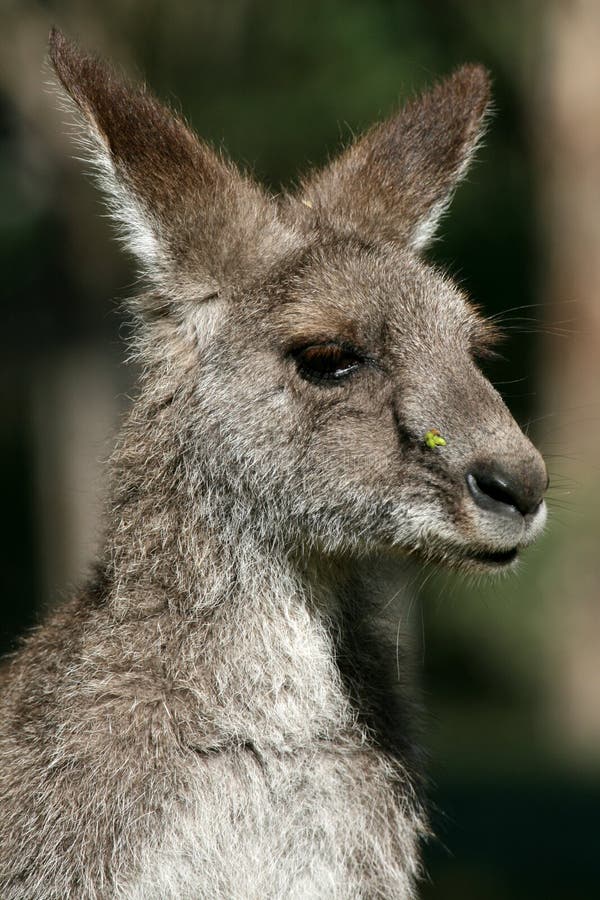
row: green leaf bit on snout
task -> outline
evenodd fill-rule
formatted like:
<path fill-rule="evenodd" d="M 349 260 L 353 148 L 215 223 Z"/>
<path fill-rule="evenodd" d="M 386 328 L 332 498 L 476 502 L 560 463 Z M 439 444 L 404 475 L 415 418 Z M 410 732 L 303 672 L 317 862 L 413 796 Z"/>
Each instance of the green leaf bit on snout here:
<path fill-rule="evenodd" d="M 436 429 L 431 429 L 426 433 L 424 437 L 424 441 L 428 448 L 433 449 L 437 446 L 445 446 L 446 442 L 445 438 L 441 436 L 439 431 Z"/>

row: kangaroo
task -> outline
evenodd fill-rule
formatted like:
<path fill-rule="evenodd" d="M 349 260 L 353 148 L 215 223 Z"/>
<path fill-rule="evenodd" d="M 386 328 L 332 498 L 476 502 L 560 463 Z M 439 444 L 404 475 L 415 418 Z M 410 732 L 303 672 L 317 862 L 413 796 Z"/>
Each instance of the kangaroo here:
<path fill-rule="evenodd" d="M 424 261 L 422 254 L 483 133 L 489 96 L 488 75 L 480 66 L 466 65 L 359 138 L 322 170 L 308 175 L 294 192 L 274 197 L 195 136 L 185 123 L 151 96 L 53 30 L 49 54 L 125 243 L 139 260 L 146 288 L 133 303 L 141 385 L 114 452 L 104 548 L 90 583 L 31 634 L 4 667 L 0 743 L 0 896 L 5 900 L 225 900 L 415 898 L 421 868 L 419 844 L 428 831 L 412 701 L 398 683 L 395 648 L 383 622 L 408 556 L 479 573 L 509 570 L 545 524 L 546 467 L 474 360 L 492 346 L 495 332 L 449 278 Z"/>

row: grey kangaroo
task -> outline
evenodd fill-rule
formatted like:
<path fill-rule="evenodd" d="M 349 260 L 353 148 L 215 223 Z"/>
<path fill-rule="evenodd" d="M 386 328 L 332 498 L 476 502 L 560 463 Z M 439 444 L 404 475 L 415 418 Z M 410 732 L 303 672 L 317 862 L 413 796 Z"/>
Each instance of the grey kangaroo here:
<path fill-rule="evenodd" d="M 196 137 L 183 121 L 149 95 L 53 31 L 50 57 L 126 244 L 138 258 L 147 288 L 134 302 L 141 384 L 114 453 L 104 549 L 90 584 L 33 632 L 3 668 L 0 746 L 0 895 L 3 900 L 214 900 L 414 898 L 420 871 L 419 842 L 427 830 L 410 698 L 398 685 L 396 652 L 382 621 L 407 555 L 476 572 L 507 570 L 544 526 L 545 464 L 473 360 L 493 343 L 495 332 L 451 281 L 422 259 L 422 253 L 480 139 L 488 105 L 488 78 L 482 67 L 467 65 L 361 137 L 329 165 L 305 178 L 296 192 L 274 197 Z"/>

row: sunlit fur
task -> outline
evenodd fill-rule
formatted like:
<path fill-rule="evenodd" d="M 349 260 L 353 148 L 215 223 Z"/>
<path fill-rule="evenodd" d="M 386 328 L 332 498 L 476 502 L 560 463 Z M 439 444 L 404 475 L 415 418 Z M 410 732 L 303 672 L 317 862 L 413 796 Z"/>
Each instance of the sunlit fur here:
<path fill-rule="evenodd" d="M 274 198 L 220 157 L 145 91 L 125 84 L 101 63 L 53 32 L 50 55 L 129 247 L 138 257 L 149 288 L 134 303 L 142 382 L 113 456 L 104 548 L 89 586 L 50 616 L 4 667 L 0 740 L 0 895 L 3 900 L 262 900 L 266 898 L 412 899 L 420 870 L 418 841 L 427 833 L 412 704 L 399 680 L 389 617 L 406 555 L 480 569 L 490 566 L 469 554 L 500 552 L 525 545 L 542 528 L 543 508 L 517 525 L 476 509 L 464 482 L 473 459 L 501 459 L 543 481 L 544 466 L 472 359 L 490 337 L 489 329 L 453 284 L 416 256 L 461 177 L 481 133 L 488 97 L 487 76 L 479 67 L 465 67 L 358 141 L 323 171 L 306 178 L 298 194 Z M 363 356 L 357 371 L 334 385 L 314 384 L 299 371 L 294 348 L 331 340 L 352 344 Z M 432 427 L 441 430 L 447 446 L 430 450 L 422 438 Z"/>

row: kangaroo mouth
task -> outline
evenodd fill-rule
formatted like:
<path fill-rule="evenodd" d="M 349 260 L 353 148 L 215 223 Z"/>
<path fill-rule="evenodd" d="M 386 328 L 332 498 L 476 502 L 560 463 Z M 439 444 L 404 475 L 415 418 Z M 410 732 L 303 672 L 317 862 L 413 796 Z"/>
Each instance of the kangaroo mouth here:
<path fill-rule="evenodd" d="M 507 550 L 494 552 L 485 550 L 467 551 L 463 554 L 465 559 L 480 563 L 496 568 L 501 568 L 509 565 L 517 559 L 518 555 L 518 548 L 514 547 Z"/>
<path fill-rule="evenodd" d="M 519 546 L 514 546 L 508 549 L 495 551 L 484 547 L 476 547 L 465 545 L 450 544 L 440 553 L 439 551 L 429 557 L 431 561 L 436 561 L 447 567 L 469 572 L 499 571 L 510 568 L 517 559 L 519 554 Z"/>

